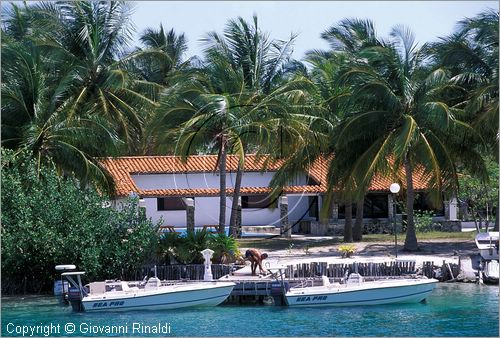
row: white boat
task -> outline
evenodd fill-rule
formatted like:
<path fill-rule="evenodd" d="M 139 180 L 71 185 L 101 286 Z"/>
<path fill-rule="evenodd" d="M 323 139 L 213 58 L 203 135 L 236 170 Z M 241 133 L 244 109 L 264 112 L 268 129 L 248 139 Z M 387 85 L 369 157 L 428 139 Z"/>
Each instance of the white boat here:
<path fill-rule="evenodd" d="M 482 233 L 478 233 L 476 236 L 475 241 L 480 253 L 481 257 L 485 260 L 498 260 L 499 258 L 498 246 L 499 236 L 499 232 L 486 232 Z"/>
<path fill-rule="evenodd" d="M 142 310 L 155 310 L 172 309 L 196 306 L 215 306 L 223 302 L 229 295 L 236 283 L 215 281 L 203 282 L 181 282 L 173 284 L 162 283 L 157 277 L 150 277 L 145 283 L 137 282 L 115 281 L 94 282 L 89 284 L 88 290 L 81 283 L 81 276 L 85 272 L 66 272 L 61 275 L 66 277 L 73 286 L 70 290 L 69 299 L 74 309 L 78 311 L 103 311 Z"/>
<path fill-rule="evenodd" d="M 433 290 L 438 280 L 434 279 L 391 279 L 365 282 L 362 276 L 356 273 L 352 273 L 347 280 L 345 284 L 335 283 L 330 283 L 328 278 L 323 275 L 323 285 L 290 289 L 285 295 L 287 302 L 289 306 L 344 306 L 367 305 L 374 305 L 396 303 L 408 303 L 419 302 L 425 299 Z"/>
<path fill-rule="evenodd" d="M 491 260 L 483 262 L 485 265 L 483 273 L 483 278 L 485 282 L 490 283 L 498 284 L 499 280 L 499 262 L 496 260 Z"/>

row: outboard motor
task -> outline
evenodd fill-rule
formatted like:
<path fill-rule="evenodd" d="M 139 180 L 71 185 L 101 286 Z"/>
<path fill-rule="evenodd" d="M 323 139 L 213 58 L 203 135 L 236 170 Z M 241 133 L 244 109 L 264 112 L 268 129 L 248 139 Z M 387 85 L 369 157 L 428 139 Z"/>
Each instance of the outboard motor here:
<path fill-rule="evenodd" d="M 62 278 L 62 275 L 60 280 L 58 280 L 54 281 L 53 291 L 55 296 L 61 304 L 67 304 L 68 300 L 68 291 L 70 287 L 70 285 L 68 281 Z M 73 265 L 56 265 L 55 270 L 61 273 L 75 270 L 77 266 Z"/>
<path fill-rule="evenodd" d="M 145 286 L 145 290 L 149 290 L 156 289 L 161 285 L 161 282 L 159 278 L 155 277 L 150 277 Z"/>
<path fill-rule="evenodd" d="M 69 289 L 68 296 L 68 300 L 72 307 L 73 311 L 74 311 L 78 312 L 83 311 L 82 299 L 79 288 L 74 287 L 70 287 Z"/>

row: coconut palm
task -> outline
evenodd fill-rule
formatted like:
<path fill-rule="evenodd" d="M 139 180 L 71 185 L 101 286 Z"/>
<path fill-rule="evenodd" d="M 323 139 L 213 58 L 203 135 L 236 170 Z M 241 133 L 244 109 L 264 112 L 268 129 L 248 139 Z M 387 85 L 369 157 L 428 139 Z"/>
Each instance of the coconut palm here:
<path fill-rule="evenodd" d="M 330 123 L 324 124 L 315 124 L 322 127 L 316 131 L 328 140 L 319 144 L 308 141 L 300 146 L 304 149 L 297 151 L 298 156 L 289 158 L 288 163 L 282 167 L 273 180 L 272 185 L 278 187 L 285 183 L 286 178 L 305 171 L 307 167 L 320 158 L 329 158 L 328 191 L 321 215 L 322 220 L 326 219 L 333 200 L 333 192 L 337 191 L 335 199 L 343 202 L 345 206 L 344 242 L 353 242 L 353 233 L 356 240 L 361 240 L 362 208 L 357 212 L 356 226 L 354 233 L 352 227 L 352 208 L 353 192 L 347 191 L 343 183 L 347 182 L 351 169 L 345 165 L 349 163 L 335 160 L 335 143 L 339 132 L 334 127 L 354 108 L 353 103 L 346 100 L 350 93 L 349 87 L 339 84 L 339 70 L 351 59 L 355 59 L 355 55 L 359 50 L 368 46 L 381 45 L 376 36 L 373 23 L 369 20 L 345 19 L 338 24 L 327 29 L 321 36 L 331 46 L 331 51 L 313 50 L 307 53 L 306 62 L 312 66 L 311 71 L 306 73 L 314 83 L 316 88 L 316 102 L 318 108 L 315 114 Z M 295 67 L 302 73 L 304 67 Z"/>
<path fill-rule="evenodd" d="M 44 68 L 48 64 L 36 46 L 23 46 L 18 43 L 11 43 L 2 45 L 2 57 L 4 61 L 2 68 L 2 130 L 3 136 L 2 145 L 21 151 L 27 150 L 37 161 L 39 174 L 42 164 L 53 162 L 61 173 L 75 175 L 84 185 L 88 182 L 97 183 L 106 190 L 112 191 L 112 181 L 105 171 L 93 157 L 104 155 L 106 150 L 105 145 L 116 141 L 116 137 L 105 126 L 98 118 L 86 118 L 76 117 L 71 119 L 67 119 L 68 100 L 62 100 L 58 97 L 67 90 L 68 83 L 62 81 L 56 86 L 50 86 Z"/>
<path fill-rule="evenodd" d="M 142 33 L 140 40 L 145 48 L 144 49 L 138 48 L 136 52 L 138 55 L 127 64 L 129 71 L 133 74 L 138 77 L 138 82 L 145 81 L 156 85 L 149 88 L 151 97 L 158 101 L 161 92 L 175 85 L 180 82 L 185 81 L 192 69 L 191 65 L 192 59 L 185 59 L 184 55 L 187 50 L 187 41 L 184 34 L 178 34 L 172 29 L 166 32 L 161 24 L 159 29 L 148 28 Z M 158 140 L 155 134 L 157 130 L 156 122 L 158 118 L 157 114 L 162 114 L 161 110 L 151 108 L 146 109 L 141 112 L 143 127 L 143 134 L 141 139 L 140 146 L 137 150 L 138 153 L 143 154 L 152 155 L 157 147 Z M 172 128 L 178 127 L 178 124 L 173 124 Z"/>
<path fill-rule="evenodd" d="M 453 76 L 453 81 L 468 90 L 460 98 L 467 114 L 464 118 L 485 138 L 490 153 L 498 160 L 498 146 L 499 136 L 498 127 L 499 65 L 498 56 L 499 30 L 498 26 L 499 16 L 498 12 L 491 9 L 480 13 L 472 18 L 467 18 L 459 22 L 457 32 L 443 39 L 439 42 L 431 45 L 430 50 L 435 58 L 436 63 L 447 68 Z M 496 216 L 495 229 L 498 230 L 498 218 Z"/>
<path fill-rule="evenodd" d="M 187 50 L 187 41 L 184 34 L 178 34 L 172 29 L 166 32 L 160 23 L 160 28 L 156 30 L 152 28 L 147 28 L 140 37 L 142 44 L 150 51 L 155 49 L 156 53 L 145 54 L 135 59 L 136 72 L 147 81 L 156 83 L 161 85 L 167 87 L 176 82 L 176 78 L 185 70 L 189 67 L 191 60 L 184 60 L 184 55 Z"/>
<path fill-rule="evenodd" d="M 459 159 L 466 165 L 475 166 L 477 170 L 484 172 L 484 165 L 480 156 L 471 145 L 480 142 L 472 127 L 456 118 L 461 114 L 460 110 L 447 104 L 448 97 L 459 91 L 450 82 L 445 70 L 439 69 L 430 72 L 426 66 L 424 56 L 414 42 L 414 36 L 409 30 L 401 26 L 396 26 L 391 32 L 391 40 L 380 46 L 367 47 L 357 53 L 358 57 L 345 70 L 342 75 L 344 84 L 352 87 L 352 99 L 356 101 L 359 109 L 341 123 L 341 127 L 336 148 L 339 161 L 352 161 L 352 174 L 347 184 L 350 191 L 366 191 L 375 173 L 384 173 L 405 181 L 406 197 L 406 207 L 408 215 L 407 232 L 405 243 L 405 250 L 417 250 L 418 246 L 413 218 L 414 191 L 413 186 L 413 173 L 417 168 L 423 172 L 437 201 L 440 190 L 454 191 L 457 185 L 455 162 Z M 404 168 L 404 177 L 398 176 L 398 168 Z"/>
<path fill-rule="evenodd" d="M 204 56 L 204 67 L 188 79 L 189 85 L 179 84 L 169 92 L 167 100 L 171 102 L 165 117 L 184 116 L 186 120 L 180 125 L 177 152 L 185 157 L 201 148 L 217 152 L 220 177 L 220 207 L 219 232 L 224 231 L 226 204 L 226 187 L 225 176 L 227 152 L 237 154 L 238 163 L 234 189 L 230 229 L 233 236 L 238 232 L 235 225 L 237 205 L 246 152 L 258 145 L 271 142 L 271 136 L 280 123 L 284 135 L 288 135 L 283 123 L 292 111 L 300 110 L 301 100 L 296 98 L 304 95 L 304 87 L 311 83 L 303 79 L 295 79 L 285 83 L 281 80 L 285 74 L 284 64 L 289 60 L 294 36 L 287 41 L 271 40 L 259 30 L 257 18 L 254 16 L 252 25 L 241 18 L 229 21 L 223 35 L 213 32 L 209 33 L 203 41 L 205 45 Z M 177 98 L 175 92 L 185 92 Z"/>
<path fill-rule="evenodd" d="M 467 115 L 466 117 L 479 132 L 486 137 L 495 157 L 498 158 L 498 109 L 499 63 L 498 59 L 499 51 L 499 13 L 491 9 L 478 14 L 472 18 L 467 18 L 459 22 L 457 32 L 430 46 L 430 50 L 433 54 L 437 63 L 449 69 L 453 76 L 453 81 L 467 89 L 463 98 Z"/>
<path fill-rule="evenodd" d="M 269 94 L 279 83 L 280 78 L 283 74 L 283 66 L 290 58 L 292 45 L 295 38 L 293 34 L 288 41 L 270 40 L 266 34 L 260 31 L 257 17 L 253 15 L 253 24 L 250 24 L 240 17 L 235 20 L 230 20 L 227 25 L 223 36 L 211 31 L 204 40 L 206 46 L 205 53 L 212 64 L 218 64 L 221 59 L 225 59 L 235 72 L 240 70 L 243 77 L 243 83 L 245 90 L 257 94 Z M 232 236 L 237 234 L 236 221 L 239 195 L 244 167 L 244 151 L 245 145 L 241 144 L 242 151 L 239 158 L 234 189 L 230 220 L 230 228 Z M 235 86 L 232 91 L 239 89 Z M 222 86 L 220 90 L 226 90 Z M 250 132 L 245 135 L 252 135 Z"/>
<path fill-rule="evenodd" d="M 36 43 L 45 49 L 51 59 L 58 61 L 55 70 L 71 84 L 64 96 L 72 98 L 68 111 L 69 117 L 102 115 L 123 139 L 129 151 L 134 151 L 142 132 L 141 119 L 141 110 L 155 105 L 151 95 L 154 85 L 146 81 L 137 80 L 126 70 L 125 63 L 141 54 L 139 52 L 127 55 L 127 49 L 133 30 L 130 22 L 131 8 L 128 3 L 118 2 L 89 2 L 85 1 L 71 2 L 62 2 L 34 4 L 32 10 L 41 13 L 44 17 L 53 19 L 38 20 L 35 22 L 38 30 L 49 30 L 52 32 Z"/>
<path fill-rule="evenodd" d="M 347 18 L 342 20 L 337 24 L 332 26 L 322 33 L 321 37 L 330 44 L 331 52 L 323 53 L 329 60 L 343 58 L 336 61 L 337 71 L 331 73 L 331 81 L 339 88 L 343 88 L 342 93 L 343 96 L 333 96 L 329 100 L 335 102 L 341 102 L 343 98 L 350 94 L 349 90 L 339 85 L 339 76 L 338 67 L 343 63 L 349 60 L 354 60 L 358 57 L 357 53 L 368 47 L 381 46 L 382 43 L 377 36 L 374 23 L 367 19 Z M 337 172 L 338 177 L 345 176 L 337 185 L 337 189 L 344 189 L 348 200 L 345 211 L 346 215 L 346 232 L 345 241 L 361 241 L 363 229 L 363 219 L 364 197 L 366 191 L 360 191 L 356 192 L 346 190 L 346 186 L 343 186 L 343 182 L 348 182 L 349 173 L 353 170 L 340 161 L 335 161 L 331 164 L 338 167 L 331 169 Z M 344 119 L 350 110 L 355 112 L 356 108 L 353 101 L 344 105 L 344 109 L 335 109 L 340 119 Z M 352 207 L 352 199 L 356 200 L 356 214 L 354 227 L 351 231 Z M 336 140 L 337 129 L 332 136 L 332 140 Z M 341 168 L 345 169 L 343 175 L 338 171 Z M 332 154 L 336 152 L 333 148 Z M 356 197 L 352 196 L 354 194 L 358 195 Z M 350 236 L 352 231 L 352 240 Z"/>

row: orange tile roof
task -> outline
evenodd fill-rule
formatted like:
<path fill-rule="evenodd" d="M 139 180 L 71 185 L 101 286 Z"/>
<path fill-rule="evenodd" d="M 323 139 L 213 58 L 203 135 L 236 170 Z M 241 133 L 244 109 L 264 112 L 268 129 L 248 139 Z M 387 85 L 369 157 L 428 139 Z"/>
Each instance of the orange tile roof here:
<path fill-rule="evenodd" d="M 186 189 L 152 189 L 144 190 L 137 187 L 131 175 L 136 174 L 193 173 L 216 172 L 217 155 L 197 155 L 188 157 L 187 161 L 183 161 L 177 156 L 146 156 L 107 158 L 103 158 L 98 161 L 109 171 L 115 182 L 116 195 L 120 197 L 128 196 L 132 191 L 143 197 L 178 196 L 216 196 L 220 193 L 218 188 Z M 290 194 L 310 193 L 314 194 L 325 193 L 327 189 L 326 182 L 328 161 L 324 159 L 319 159 L 310 166 L 307 174 L 320 184 L 316 185 L 286 186 L 282 192 Z M 279 160 L 272 162 L 267 156 L 246 155 L 245 164 L 245 172 L 277 171 L 285 161 Z M 369 191 L 387 191 L 393 180 L 388 177 L 376 176 L 372 181 Z M 426 190 L 428 180 L 424 178 L 422 171 L 416 170 L 413 180 L 415 190 Z M 268 193 L 272 190 L 267 187 L 241 187 L 241 194 L 257 194 Z M 235 172 L 237 168 L 237 157 L 229 155 L 227 159 L 227 172 Z M 405 178 L 401 171 L 399 177 Z M 232 187 L 226 191 L 232 193 Z"/>

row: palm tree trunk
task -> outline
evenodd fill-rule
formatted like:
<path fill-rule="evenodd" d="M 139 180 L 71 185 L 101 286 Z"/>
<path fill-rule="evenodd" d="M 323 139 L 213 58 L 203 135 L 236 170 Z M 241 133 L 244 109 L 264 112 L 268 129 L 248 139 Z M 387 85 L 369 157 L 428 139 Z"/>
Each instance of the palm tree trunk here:
<path fill-rule="evenodd" d="M 416 231 L 414 223 L 413 214 L 414 200 L 415 196 L 412 179 L 412 167 L 407 158 L 404 162 L 405 171 L 407 187 L 407 199 L 406 203 L 407 215 L 407 224 L 406 237 L 404 247 L 405 250 L 410 251 L 418 251 L 418 244 L 416 236 Z"/>
<path fill-rule="evenodd" d="M 244 170 L 241 159 L 240 160 L 238 165 L 237 172 L 235 182 L 233 197 L 231 212 L 229 230 L 231 236 L 235 238 L 238 236 L 239 230 L 236 225 L 236 221 L 238 212 L 238 202 L 240 195 L 240 191 L 243 172 Z"/>
<path fill-rule="evenodd" d="M 225 233 L 226 204 L 226 163 L 227 155 L 225 135 L 221 135 L 220 156 L 219 170 L 220 180 L 220 205 L 219 224 L 218 233 Z"/>
<path fill-rule="evenodd" d="M 495 223 L 493 231 L 499 231 L 499 214 L 498 216 L 499 209 L 497 204 L 495 207 Z"/>
<path fill-rule="evenodd" d="M 349 242 L 347 243 L 353 242 L 352 227 L 352 202 L 350 201 L 346 201 L 345 204 L 345 216 L 344 237 L 344 242 Z"/>
<path fill-rule="evenodd" d="M 364 201 L 364 197 L 360 199 L 359 199 L 356 204 L 356 215 L 355 224 L 353 230 L 353 240 L 357 242 L 362 240 L 363 226 L 363 217 Z"/>

